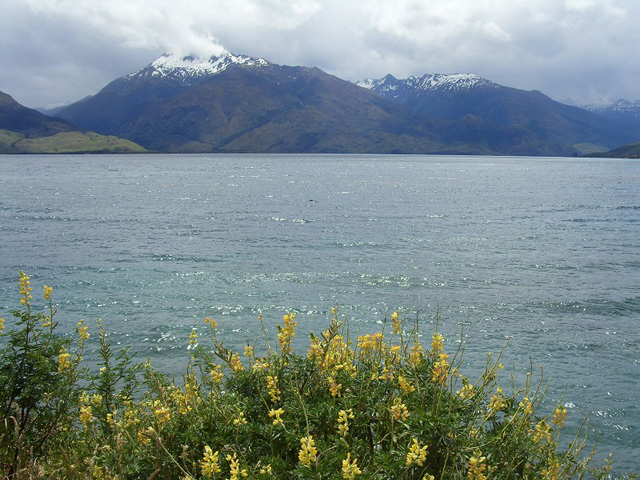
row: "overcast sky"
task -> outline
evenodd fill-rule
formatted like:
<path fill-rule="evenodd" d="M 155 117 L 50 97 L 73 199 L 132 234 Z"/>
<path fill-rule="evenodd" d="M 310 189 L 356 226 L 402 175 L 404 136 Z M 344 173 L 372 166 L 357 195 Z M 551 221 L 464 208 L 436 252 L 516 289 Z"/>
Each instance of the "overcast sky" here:
<path fill-rule="evenodd" d="M 28 107 L 45 107 L 72 102 L 97 92 L 110 81 L 144 67 L 165 52 L 211 55 L 226 51 L 260 57 L 277 64 L 315 66 L 349 81 L 381 77 L 390 72 L 398 78 L 429 73 L 474 73 L 501 84 L 527 90 L 539 90 L 557 100 L 581 104 L 625 99 L 640 100 L 640 0 L 63 0 L 0 0 L 0 89 Z"/>

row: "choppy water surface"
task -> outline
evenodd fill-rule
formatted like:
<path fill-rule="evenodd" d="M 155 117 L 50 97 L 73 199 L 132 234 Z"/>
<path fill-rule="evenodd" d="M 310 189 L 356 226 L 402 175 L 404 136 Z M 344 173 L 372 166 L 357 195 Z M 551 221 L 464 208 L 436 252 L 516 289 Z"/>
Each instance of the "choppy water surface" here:
<path fill-rule="evenodd" d="M 204 333 L 204 316 L 215 316 L 228 344 L 238 348 L 257 334 L 259 312 L 272 327 L 289 310 L 297 312 L 299 349 L 304 347 L 307 332 L 320 330 L 327 322 L 329 309 L 336 305 L 351 318 L 352 328 L 371 332 L 396 308 L 418 321 L 426 335 L 431 332 L 439 306 L 441 328 L 453 349 L 463 330 L 470 370 L 509 341 L 503 363 L 521 379 L 531 364 L 550 378 L 549 406 L 561 399 L 570 409 L 570 431 L 589 413 L 592 427 L 600 431 L 599 451 L 612 451 L 620 470 L 639 470 L 640 437 L 640 161 L 526 158 L 391 156 L 147 155 L 143 156 L 0 156 L 0 315 L 17 307 L 19 269 L 29 272 L 35 286 L 52 285 L 62 327 L 70 332 L 78 320 L 103 318 L 114 344 L 128 345 L 166 371 L 179 373 L 185 364 L 189 332 L 194 325 Z M 502 384 L 509 386 L 508 371 Z"/>

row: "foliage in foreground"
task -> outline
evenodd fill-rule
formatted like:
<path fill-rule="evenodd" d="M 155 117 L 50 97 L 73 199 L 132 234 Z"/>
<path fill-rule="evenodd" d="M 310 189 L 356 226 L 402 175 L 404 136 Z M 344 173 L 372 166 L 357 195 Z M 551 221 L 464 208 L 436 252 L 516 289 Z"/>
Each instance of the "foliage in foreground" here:
<path fill-rule="evenodd" d="M 100 324 L 100 369 L 92 374 L 80 366 L 89 328 L 80 322 L 75 341 L 57 336 L 50 287 L 45 286 L 46 313 L 33 313 L 30 277 L 20 272 L 21 310 L 14 311 L 11 328 L 0 318 L 2 342 L 0 349 L 0 470 L 5 478 L 182 479 L 248 478 L 333 479 L 486 479 L 607 477 L 610 465 L 598 470 L 589 465 L 592 455 L 583 456 L 585 436 L 576 437 L 568 451 L 559 449 L 559 439 L 567 412 L 561 404 L 546 416 L 539 412 L 544 390 L 529 383 L 509 395 L 498 386 L 499 358 L 489 356 L 481 377 L 472 382 L 460 373 L 461 350 L 449 357 L 437 328 L 427 349 L 420 343 L 416 326 L 409 330 L 404 319 L 393 313 L 388 331 L 351 338 L 347 322 L 334 311 L 327 330 L 318 336 L 312 335 L 306 357 L 292 351 L 297 324 L 294 314 L 287 314 L 272 341 L 264 330 L 266 356 L 257 357 L 251 344 L 241 354 L 228 350 L 217 337 L 215 320 L 206 319 L 212 342 L 206 347 L 194 329 L 190 337 L 191 360 L 180 382 L 167 378 L 150 364 L 136 365 L 125 350 L 114 356 Z"/>

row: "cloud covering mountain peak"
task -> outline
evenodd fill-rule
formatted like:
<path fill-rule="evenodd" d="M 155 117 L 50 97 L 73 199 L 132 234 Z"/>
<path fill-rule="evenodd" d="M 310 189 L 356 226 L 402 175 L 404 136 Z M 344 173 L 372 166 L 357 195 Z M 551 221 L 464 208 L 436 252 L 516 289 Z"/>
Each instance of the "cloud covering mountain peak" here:
<path fill-rule="evenodd" d="M 146 76 L 161 77 L 169 77 L 187 82 L 194 79 L 219 73 L 233 65 L 256 66 L 266 66 L 270 63 L 261 58 L 252 57 L 244 55 L 237 55 L 225 51 L 219 56 L 213 55 L 209 57 L 201 57 L 193 55 L 181 55 L 173 53 L 166 53 L 147 66 L 127 76 L 126 78 L 133 78 Z"/>

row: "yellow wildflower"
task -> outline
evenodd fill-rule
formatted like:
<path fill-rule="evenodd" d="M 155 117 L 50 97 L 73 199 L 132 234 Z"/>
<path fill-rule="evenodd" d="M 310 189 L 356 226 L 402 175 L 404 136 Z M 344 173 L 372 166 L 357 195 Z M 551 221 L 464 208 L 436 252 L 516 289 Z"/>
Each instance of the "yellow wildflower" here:
<path fill-rule="evenodd" d="M 341 393 L 342 385 L 336 382 L 335 379 L 331 376 L 329 376 L 327 380 L 329 384 L 330 394 L 331 392 L 332 397 L 340 397 Z"/>
<path fill-rule="evenodd" d="M 193 373 L 187 376 L 185 380 L 184 391 L 185 389 L 185 401 L 188 403 L 197 403 L 202 401 L 199 391 L 199 387 L 196 375 Z"/>
<path fill-rule="evenodd" d="M 79 341 L 79 345 L 82 349 L 84 343 L 89 337 L 88 328 L 89 327 L 84 325 L 84 320 L 80 320 L 77 325 L 76 330 L 77 335 L 78 333 Z"/>
<path fill-rule="evenodd" d="M 111 427 L 115 427 L 117 422 L 116 423 L 115 417 L 117 417 L 117 411 L 113 411 L 113 412 L 107 414 L 106 416 L 107 424 Z"/>
<path fill-rule="evenodd" d="M 267 389 L 269 394 L 271 398 L 272 403 L 276 403 L 281 398 L 280 396 L 281 392 L 278 387 L 278 376 L 272 376 L 268 375 L 267 378 Z"/>
<path fill-rule="evenodd" d="M 317 450 L 313 438 L 309 435 L 300 439 L 301 447 L 299 453 L 299 460 L 303 466 L 310 467 L 312 462 L 315 462 L 317 459 Z"/>
<path fill-rule="evenodd" d="M 342 461 L 342 475 L 343 479 L 349 480 L 353 480 L 357 474 L 359 475 L 363 472 L 358 468 L 357 463 L 357 459 L 351 460 L 351 453 L 347 453 L 347 458 Z"/>
<path fill-rule="evenodd" d="M 473 398 L 474 394 L 475 394 L 473 385 L 469 384 L 466 378 L 464 379 L 463 380 L 463 386 L 461 390 L 456 391 L 456 395 L 457 394 L 463 399 Z"/>
<path fill-rule="evenodd" d="M 281 350 L 284 355 L 290 354 L 292 350 L 291 347 L 291 342 L 294 337 L 295 339 L 295 330 L 297 326 L 297 322 L 294 321 L 295 315 L 296 314 L 290 313 L 283 316 L 284 327 L 279 325 L 278 328 L 278 340 L 280 344 Z"/>
<path fill-rule="evenodd" d="M 426 445 L 422 447 L 420 445 L 416 438 L 412 438 L 412 444 L 406 457 L 406 466 L 408 467 L 414 465 L 423 466 L 426 459 L 427 452 L 428 446 Z"/>
<path fill-rule="evenodd" d="M 101 404 L 103 399 L 102 395 L 96 394 L 94 394 L 91 399 L 91 403 L 92 403 L 94 407 L 98 408 Z"/>
<path fill-rule="evenodd" d="M 436 332 L 435 332 L 432 337 L 431 349 L 431 353 L 434 358 L 436 358 L 437 357 L 439 353 L 443 351 L 443 337 L 440 333 Z"/>
<path fill-rule="evenodd" d="M 215 329 L 217 325 L 217 323 L 213 318 L 207 317 L 205 319 L 205 323 L 209 324 L 212 331 L 212 333 Z"/>
<path fill-rule="evenodd" d="M 354 415 L 352 409 L 346 410 L 341 410 L 338 415 L 338 433 L 343 436 L 346 436 L 349 430 L 348 419 L 354 419 Z"/>
<path fill-rule="evenodd" d="M 550 426 L 546 423 L 547 422 L 543 420 L 537 424 L 533 433 L 532 439 L 536 443 L 540 443 L 545 440 L 549 443 L 553 442 L 552 441 L 550 430 Z"/>
<path fill-rule="evenodd" d="M 393 368 L 390 369 L 386 366 L 385 366 L 382 373 L 379 378 L 382 380 L 387 381 L 392 381 L 394 378 Z"/>
<path fill-rule="evenodd" d="M 236 373 L 244 370 L 244 366 L 241 361 L 238 353 L 234 352 L 231 358 L 230 363 L 230 367 L 233 372 Z"/>
<path fill-rule="evenodd" d="M 271 465 L 269 464 L 268 463 L 265 467 L 261 467 L 259 471 L 259 473 L 263 475 L 267 474 L 271 475 L 273 474 Z"/>
<path fill-rule="evenodd" d="M 362 336 L 358 337 L 357 347 L 359 351 L 358 355 L 360 359 L 365 360 L 372 360 L 375 354 L 381 354 L 384 337 L 380 332 L 374 334 L 369 334 Z"/>
<path fill-rule="evenodd" d="M 21 270 L 20 273 L 20 296 L 21 294 L 20 302 L 22 305 L 26 305 L 30 302 L 28 301 L 33 298 L 31 294 L 32 290 L 30 283 L 30 277 Z"/>
<path fill-rule="evenodd" d="M 249 476 L 246 469 L 240 469 L 239 462 L 239 458 L 238 460 L 237 455 L 234 451 L 232 455 L 227 454 L 226 458 L 230 465 L 230 480 L 238 480 L 241 476 L 245 478 Z"/>
<path fill-rule="evenodd" d="M 552 421 L 552 423 L 558 426 L 558 427 L 562 427 L 566 419 L 567 411 L 562 405 L 560 405 L 555 409 L 554 414 Z"/>
<path fill-rule="evenodd" d="M 480 450 L 476 450 L 473 456 L 469 459 L 468 476 L 469 480 L 486 480 L 487 477 L 483 473 L 486 469 L 486 465 L 485 463 L 486 457 L 482 456 L 482 452 Z"/>
<path fill-rule="evenodd" d="M 502 389 L 497 387 L 497 393 L 491 397 L 490 401 L 489 406 L 491 413 L 494 413 L 500 410 L 506 406 L 506 403 L 502 394 Z"/>
<path fill-rule="evenodd" d="M 161 425 L 170 421 L 171 415 L 170 409 L 161 403 L 160 400 L 155 400 L 153 404 L 153 412 L 159 425 Z"/>
<path fill-rule="evenodd" d="M 82 423 L 85 429 L 88 428 L 89 424 L 93 421 L 94 418 L 92 414 L 92 407 L 89 405 L 82 405 L 80 408 L 80 420 Z"/>
<path fill-rule="evenodd" d="M 326 350 L 326 354 L 321 354 L 318 365 L 319 368 L 326 371 L 330 374 L 343 370 L 352 376 L 354 375 L 356 370 L 353 364 L 353 359 L 354 353 L 350 346 L 346 343 L 341 335 L 337 335 L 331 336 L 331 329 L 323 334 L 324 339 L 330 338 L 328 344 L 322 344 L 323 351 Z M 331 326 L 337 328 L 340 326 L 336 324 Z"/>
<path fill-rule="evenodd" d="M 233 425 L 236 426 L 240 426 L 245 425 L 248 423 L 242 411 L 240 411 L 236 418 L 233 421 Z"/>
<path fill-rule="evenodd" d="M 389 408 L 393 416 L 394 420 L 398 421 L 399 420 L 406 421 L 409 415 L 408 410 L 406 406 L 399 397 L 394 400 L 394 404 Z"/>
<path fill-rule="evenodd" d="M 528 398 L 529 397 L 525 397 L 519 404 L 519 407 L 523 408 L 524 412 L 527 416 L 532 414 L 532 404 Z"/>
<path fill-rule="evenodd" d="M 0 318 L 0 331 L 4 330 L 5 328 L 5 320 L 4 318 Z"/>
<path fill-rule="evenodd" d="M 214 383 L 219 384 L 222 380 L 224 376 L 221 365 L 216 365 L 212 370 L 211 368 L 210 375 L 211 379 Z"/>
<path fill-rule="evenodd" d="M 400 331 L 400 326 L 399 313 L 396 309 L 396 311 L 392 313 L 391 318 L 393 326 L 394 334 L 398 334 Z"/>
<path fill-rule="evenodd" d="M 201 469 L 202 475 L 206 478 L 211 478 L 214 473 L 222 473 L 219 464 L 219 453 L 217 450 L 214 454 L 210 446 L 206 445 L 204 451 L 203 458 L 201 462 Z"/>
<path fill-rule="evenodd" d="M 44 298 L 45 300 L 49 300 L 51 299 L 51 295 L 53 288 L 46 285 L 44 287 Z"/>
<path fill-rule="evenodd" d="M 450 365 L 447 360 L 450 357 L 445 353 L 438 353 L 438 360 L 434 364 L 432 376 L 432 381 L 436 383 L 444 384 L 446 382 Z"/>
<path fill-rule="evenodd" d="M 386 357 L 390 364 L 395 365 L 399 363 L 402 357 L 401 350 L 401 346 L 399 345 L 390 345 L 387 353 Z"/>
<path fill-rule="evenodd" d="M 284 414 L 284 410 L 281 408 L 276 409 L 278 410 L 271 409 L 269 413 L 269 417 L 275 417 L 272 423 L 275 426 L 279 425 L 284 426 L 284 423 L 282 419 L 281 420 L 281 415 Z"/>
<path fill-rule="evenodd" d="M 126 408 L 122 411 L 122 425 L 126 428 L 132 427 L 137 425 L 141 423 L 140 415 L 132 401 L 128 400 L 125 403 Z"/>
<path fill-rule="evenodd" d="M 417 368 L 420 364 L 423 354 L 423 348 L 421 344 L 416 340 L 414 340 L 414 345 L 410 348 L 409 359 L 409 365 L 413 368 Z"/>
<path fill-rule="evenodd" d="M 404 394 L 407 394 L 415 391 L 415 388 L 410 381 L 405 378 L 404 376 L 400 375 L 398 377 L 398 383 L 400 388 Z"/>
<path fill-rule="evenodd" d="M 263 371 L 269 368 L 270 364 L 269 363 L 266 359 L 260 358 L 256 358 L 252 369 L 254 373 L 258 373 Z"/>
<path fill-rule="evenodd" d="M 313 361 L 316 366 L 320 368 L 322 364 L 324 356 L 324 350 L 322 345 L 319 339 L 313 335 L 312 336 L 310 342 L 310 346 L 307 354 L 307 358 Z"/>
<path fill-rule="evenodd" d="M 189 336 L 190 339 L 189 342 L 190 347 L 195 347 L 198 343 L 198 335 L 194 327 L 192 330 Z"/>
<path fill-rule="evenodd" d="M 254 355 L 254 347 L 250 345 L 246 345 L 244 351 L 244 355 L 248 357 L 253 357 Z"/>
<path fill-rule="evenodd" d="M 152 426 L 137 432 L 136 436 L 138 440 L 141 444 L 146 445 L 150 443 L 151 438 L 153 438 L 155 431 Z"/>
<path fill-rule="evenodd" d="M 71 355 L 67 352 L 65 347 L 61 347 L 58 357 L 58 373 L 62 373 L 71 367 L 71 360 L 70 362 Z"/>

